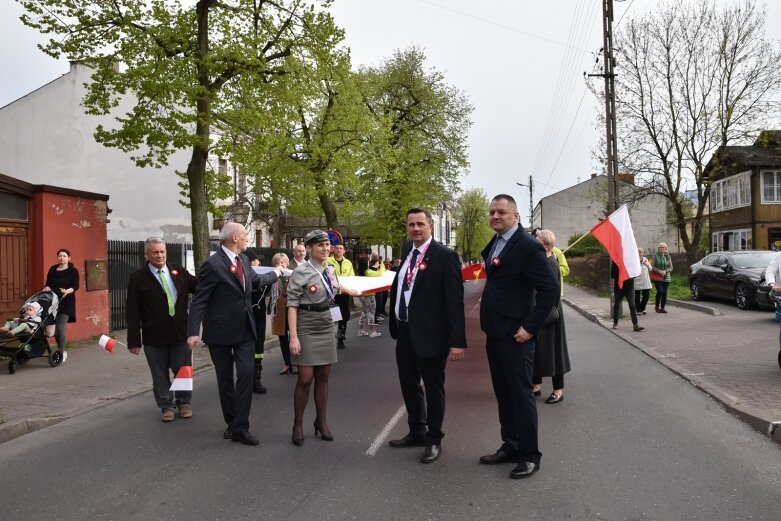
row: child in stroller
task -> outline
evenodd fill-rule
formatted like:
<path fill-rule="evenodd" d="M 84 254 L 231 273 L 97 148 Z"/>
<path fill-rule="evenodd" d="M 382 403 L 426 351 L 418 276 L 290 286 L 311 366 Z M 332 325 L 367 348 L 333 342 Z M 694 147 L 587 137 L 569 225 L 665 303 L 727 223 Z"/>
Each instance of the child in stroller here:
<path fill-rule="evenodd" d="M 7 321 L 4 327 L 0 327 L 0 333 L 10 337 L 16 336 L 21 333 L 30 334 L 41 324 L 41 319 L 40 315 L 42 308 L 38 302 L 33 301 L 25 305 L 23 314 L 18 318 Z"/>
<path fill-rule="evenodd" d="M 8 369 L 9 373 L 14 374 L 17 366 L 25 365 L 32 358 L 47 356 L 51 366 L 56 367 L 62 364 L 62 354 L 56 349 L 50 349 L 47 337 L 53 337 L 58 306 L 58 297 L 51 291 L 42 291 L 30 296 L 20 309 L 20 318 L 10 320 L 5 323 L 5 327 L 0 329 L 0 355 L 9 357 Z"/>

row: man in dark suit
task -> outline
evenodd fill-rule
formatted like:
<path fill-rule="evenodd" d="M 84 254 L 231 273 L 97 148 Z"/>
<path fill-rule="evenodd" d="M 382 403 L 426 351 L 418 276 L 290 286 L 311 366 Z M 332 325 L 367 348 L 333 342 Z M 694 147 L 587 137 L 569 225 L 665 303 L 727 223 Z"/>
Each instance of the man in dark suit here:
<path fill-rule="evenodd" d="M 408 415 L 409 433 L 403 438 L 389 441 L 392 447 L 425 446 L 420 462 L 431 463 L 437 460 L 441 452 L 442 429 L 445 407 L 445 369 L 448 357 L 455 362 L 463 358 L 466 345 L 463 296 L 464 292 L 459 259 L 455 252 L 432 239 L 433 222 L 431 214 L 427 210 L 412 208 L 407 213 L 406 224 L 409 240 L 402 249 L 403 262 L 392 284 L 390 295 L 390 334 L 396 341 L 396 358 L 401 389 Z"/>
<path fill-rule="evenodd" d="M 128 351 L 135 355 L 139 354 L 142 346 L 151 371 L 154 397 L 162 412 L 161 421 L 170 422 L 175 419 L 175 408 L 178 407 L 180 418 L 188 418 L 192 416 L 191 401 L 192 391 L 170 391 L 170 371 L 176 374 L 181 366 L 191 365 L 191 354 L 186 342 L 189 294 L 195 292 L 197 279 L 181 266 L 168 264 L 166 245 L 162 239 L 151 238 L 146 240 L 145 253 L 147 265 L 130 275 L 126 305 Z"/>
<path fill-rule="evenodd" d="M 207 344 L 215 368 L 222 411 L 227 428 L 224 433 L 224 438 L 249 445 L 258 445 L 260 440 L 249 432 L 249 418 L 252 396 L 254 351 L 257 334 L 252 308 L 251 289 L 273 284 L 282 272 L 280 267 L 271 272 L 260 275 L 251 269 L 248 258 L 241 253 L 247 246 L 247 231 L 237 223 L 226 223 L 220 231 L 221 247 L 200 266 L 198 287 L 191 305 L 187 331 L 188 337 L 187 342 L 191 350 L 198 346 L 201 323 L 203 326 L 203 340 Z M 234 363 L 236 371 L 236 379 L 234 385 Z"/>
<path fill-rule="evenodd" d="M 536 336 L 550 310 L 556 303 L 559 293 L 558 282 L 548 262 L 543 246 L 519 227 L 519 215 L 515 201 L 510 195 L 500 194 L 493 199 L 489 208 L 489 223 L 496 234 L 482 253 L 487 277 L 481 301 L 480 315 L 481 327 L 487 337 L 486 349 L 493 387 L 498 404 L 502 446 L 493 454 L 481 457 L 482 464 L 517 463 L 510 476 L 516 479 L 529 477 L 539 470 L 541 455 L 538 446 L 538 428 L 537 411 L 532 389 L 532 377 Z"/>

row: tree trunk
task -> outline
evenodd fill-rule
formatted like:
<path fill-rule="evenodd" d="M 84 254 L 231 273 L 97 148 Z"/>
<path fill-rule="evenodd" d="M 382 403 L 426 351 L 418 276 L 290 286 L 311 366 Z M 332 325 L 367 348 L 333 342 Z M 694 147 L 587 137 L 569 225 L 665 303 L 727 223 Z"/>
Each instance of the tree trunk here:
<path fill-rule="evenodd" d="M 208 146 L 210 134 L 210 101 L 209 78 L 205 60 L 209 50 L 208 45 L 208 14 L 212 1 L 200 0 L 196 7 L 198 31 L 198 79 L 201 87 L 196 102 L 196 143 L 193 147 L 192 155 L 187 172 L 189 186 L 193 237 L 194 262 L 197 271 L 209 255 L 208 207 L 206 185 L 206 166 L 208 155 Z"/>

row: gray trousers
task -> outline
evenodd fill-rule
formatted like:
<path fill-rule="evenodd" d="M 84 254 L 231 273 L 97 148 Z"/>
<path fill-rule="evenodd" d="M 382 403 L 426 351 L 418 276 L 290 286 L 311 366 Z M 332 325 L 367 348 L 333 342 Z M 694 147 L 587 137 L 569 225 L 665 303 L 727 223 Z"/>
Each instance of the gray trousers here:
<path fill-rule="evenodd" d="M 192 391 L 168 391 L 171 385 L 170 370 L 175 376 L 181 366 L 191 365 L 191 352 L 185 341 L 163 346 L 155 346 L 145 345 L 143 349 L 151 372 L 153 383 L 153 392 L 157 405 L 163 410 L 191 402 Z"/>

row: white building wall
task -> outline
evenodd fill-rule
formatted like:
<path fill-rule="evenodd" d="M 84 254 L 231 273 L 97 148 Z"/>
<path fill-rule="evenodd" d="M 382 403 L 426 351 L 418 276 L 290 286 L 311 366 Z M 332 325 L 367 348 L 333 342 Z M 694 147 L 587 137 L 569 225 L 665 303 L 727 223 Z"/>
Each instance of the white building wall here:
<path fill-rule="evenodd" d="M 557 247 L 565 248 L 573 235 L 586 233 L 605 216 L 607 193 L 606 176 L 602 175 L 590 179 L 542 199 L 535 208 L 534 225 L 553 231 L 556 236 Z M 629 204 L 630 218 L 638 247 L 644 248 L 646 252 L 655 251 L 659 242 L 666 242 L 671 251 L 678 251 L 677 230 L 667 223 L 666 200 L 660 195 L 650 195 Z M 620 191 L 623 195 L 633 189 L 631 185 L 621 183 Z"/>
<path fill-rule="evenodd" d="M 90 68 L 73 63 L 70 72 L 0 109 L 0 173 L 36 184 L 50 184 L 109 195 L 110 221 L 108 228 L 108 239 L 129 240 L 143 240 L 151 236 L 161 237 L 170 242 L 192 242 L 190 211 L 179 204 L 179 177 L 173 172 L 186 170 L 190 157 L 189 151 L 179 151 L 170 157 L 169 166 L 160 169 L 136 167 L 127 154 L 119 150 L 105 147 L 94 140 L 93 133 L 99 122 L 108 127 L 114 123 L 112 118 L 86 115 L 81 104 L 85 91 L 83 84 L 90 82 Z M 123 113 L 129 107 L 126 102 L 117 109 Z"/>

